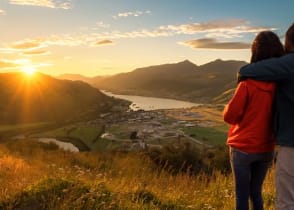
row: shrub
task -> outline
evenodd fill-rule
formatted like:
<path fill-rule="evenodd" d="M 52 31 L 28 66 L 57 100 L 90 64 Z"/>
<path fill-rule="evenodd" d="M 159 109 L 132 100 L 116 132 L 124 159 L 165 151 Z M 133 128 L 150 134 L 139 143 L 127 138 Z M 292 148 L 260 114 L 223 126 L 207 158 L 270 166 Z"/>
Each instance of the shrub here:
<path fill-rule="evenodd" d="M 192 174 L 197 174 L 203 172 L 210 174 L 215 170 L 219 170 L 223 172 L 227 172 L 230 170 L 229 157 L 226 146 L 218 146 L 210 148 L 200 148 L 195 146 L 187 142 L 183 144 L 170 144 L 165 146 L 161 149 L 155 149 L 151 150 L 146 154 L 152 159 L 154 163 L 162 169 L 166 169 L 173 173 L 173 174 L 177 174 L 182 172 L 186 172 Z"/>

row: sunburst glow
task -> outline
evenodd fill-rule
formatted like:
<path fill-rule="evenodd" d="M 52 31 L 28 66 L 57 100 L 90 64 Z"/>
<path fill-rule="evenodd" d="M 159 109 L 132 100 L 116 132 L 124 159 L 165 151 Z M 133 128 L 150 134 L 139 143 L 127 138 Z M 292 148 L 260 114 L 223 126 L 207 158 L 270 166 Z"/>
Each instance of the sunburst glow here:
<path fill-rule="evenodd" d="M 21 71 L 25 73 L 26 75 L 31 76 L 36 72 L 36 71 L 35 67 L 31 66 L 26 66 L 22 67 Z"/>

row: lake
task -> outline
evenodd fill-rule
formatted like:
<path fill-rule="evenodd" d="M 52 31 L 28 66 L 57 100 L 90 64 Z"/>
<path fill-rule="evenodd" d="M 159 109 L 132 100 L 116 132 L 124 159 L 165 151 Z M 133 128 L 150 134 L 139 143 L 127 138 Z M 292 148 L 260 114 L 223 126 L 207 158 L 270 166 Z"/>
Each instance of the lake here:
<path fill-rule="evenodd" d="M 151 110 L 166 109 L 185 108 L 189 108 L 195 106 L 199 106 L 199 104 L 183 101 L 171 99 L 162 98 L 150 97 L 140 96 L 128 95 L 124 95 L 114 94 L 110 92 L 101 90 L 105 95 L 116 97 L 114 98 L 124 99 L 132 102 L 132 103 L 129 108 L 135 111 L 141 109 L 146 111 Z"/>

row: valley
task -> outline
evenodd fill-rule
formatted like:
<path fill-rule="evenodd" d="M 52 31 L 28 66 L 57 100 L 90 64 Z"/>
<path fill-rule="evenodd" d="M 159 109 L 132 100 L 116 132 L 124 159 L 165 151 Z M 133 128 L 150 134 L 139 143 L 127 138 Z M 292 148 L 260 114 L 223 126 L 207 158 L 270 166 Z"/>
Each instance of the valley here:
<path fill-rule="evenodd" d="M 42 132 L 31 131 L 18 134 L 11 138 L 30 138 L 34 139 L 49 138 L 71 143 L 77 147 L 81 151 L 143 151 L 147 149 L 155 148 L 159 149 L 166 145 L 177 143 L 182 144 L 188 142 L 200 148 L 211 147 L 217 145 L 224 145 L 226 138 L 226 134 L 228 127 L 222 121 L 221 112 L 214 107 L 204 105 L 200 105 L 196 107 L 177 109 L 155 110 L 143 111 L 145 110 L 106 113 L 97 118 L 92 120 L 65 125 L 54 129 L 44 128 Z"/>
<path fill-rule="evenodd" d="M 51 138 L 59 141 L 71 143 L 81 151 L 140 151 L 150 147 L 159 149 L 167 145 L 188 142 L 199 147 L 211 147 L 217 145 L 225 145 L 227 126 L 222 119 L 223 104 L 229 99 L 232 91 L 226 89 L 234 87 L 235 73 L 244 62 L 219 60 L 200 66 L 194 64 L 187 60 L 182 62 L 148 67 L 137 69 L 131 72 L 107 77 L 84 77 L 77 75 L 64 75 L 57 79 L 38 73 L 33 80 L 28 80 L 20 74 L 0 74 L 2 89 L 0 96 L 15 103 L 2 107 L 3 113 L 2 123 L 0 127 L 0 136 L 5 139 L 18 137 L 35 139 L 44 138 Z M 90 85 L 121 93 L 132 93 L 144 96 L 134 96 L 120 95 L 98 90 Z M 17 85 L 24 90 L 15 92 L 16 97 L 8 96 Z M 188 101 L 178 101 L 165 98 L 174 98 Z M 16 107 L 24 103 L 29 103 L 24 107 Z M 188 102 L 189 101 L 199 102 L 197 104 Z M 157 96 L 164 97 L 162 98 L 151 98 Z M 22 87 L 17 81 L 22 81 Z M 27 91 L 31 92 L 28 96 Z"/>

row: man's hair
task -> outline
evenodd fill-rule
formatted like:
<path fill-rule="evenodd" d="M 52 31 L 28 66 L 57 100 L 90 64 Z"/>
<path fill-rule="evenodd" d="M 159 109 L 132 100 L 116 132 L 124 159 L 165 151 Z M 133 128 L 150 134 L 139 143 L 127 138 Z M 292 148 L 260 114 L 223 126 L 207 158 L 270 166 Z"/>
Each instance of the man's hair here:
<path fill-rule="evenodd" d="M 294 22 L 288 29 L 286 33 L 285 42 L 285 48 L 286 52 L 293 52 L 294 50 Z"/>
<path fill-rule="evenodd" d="M 283 55 L 284 55 L 284 49 L 282 44 L 279 38 L 274 32 L 270 31 L 261 31 L 256 37 L 252 44 L 251 49 L 252 54 L 251 59 L 251 63 L 274 57 L 279 57 Z"/>

